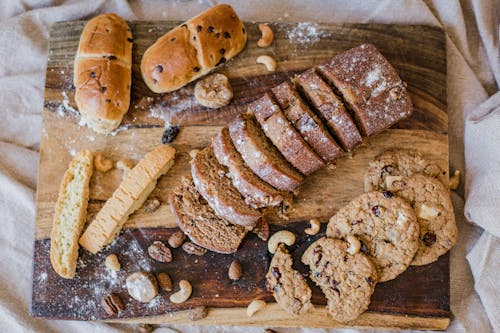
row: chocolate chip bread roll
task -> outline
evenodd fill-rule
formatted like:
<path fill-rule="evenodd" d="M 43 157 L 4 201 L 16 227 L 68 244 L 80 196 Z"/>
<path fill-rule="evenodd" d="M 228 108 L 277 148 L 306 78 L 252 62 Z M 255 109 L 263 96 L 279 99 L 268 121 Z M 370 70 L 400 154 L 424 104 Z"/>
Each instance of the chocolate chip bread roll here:
<path fill-rule="evenodd" d="M 243 24 L 231 6 L 223 4 L 213 7 L 168 32 L 147 49 L 143 56 L 141 63 L 141 73 L 146 84 L 153 92 L 162 93 L 176 90 L 190 82 L 208 73 L 216 67 L 235 56 L 244 48 L 247 38 L 246 31 Z"/>
<path fill-rule="evenodd" d="M 82 32 L 75 60 L 74 69 L 75 100 L 83 122 L 93 130 L 100 133 L 109 133 L 118 127 L 129 108 L 130 100 L 131 71 L 132 57 L 132 34 L 126 22 L 115 14 L 105 14 L 96 17 L 89 21 Z"/>

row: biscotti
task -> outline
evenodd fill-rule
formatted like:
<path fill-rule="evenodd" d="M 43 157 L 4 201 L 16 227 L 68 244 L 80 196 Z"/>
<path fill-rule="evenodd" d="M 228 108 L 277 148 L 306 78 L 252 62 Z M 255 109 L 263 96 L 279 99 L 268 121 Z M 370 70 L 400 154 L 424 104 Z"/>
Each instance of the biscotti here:
<path fill-rule="evenodd" d="M 323 167 L 325 164 L 321 158 L 314 152 L 290 123 L 278 106 L 272 99 L 270 95 L 266 93 L 264 96 L 248 105 L 248 110 L 252 112 L 259 123 L 265 134 L 273 143 L 285 158 L 289 162 L 304 175 L 308 175 Z"/>
<path fill-rule="evenodd" d="M 101 133 L 109 133 L 118 127 L 128 110 L 130 102 L 132 54 L 132 34 L 126 22 L 115 14 L 105 14 L 96 17 L 89 21 L 82 32 L 74 65 L 75 102 L 81 115 L 81 121 L 95 131 Z"/>
<path fill-rule="evenodd" d="M 236 251 L 247 232 L 246 228 L 238 225 L 234 225 L 219 217 L 198 192 L 197 192 L 192 179 L 183 177 L 180 183 L 169 198 L 171 209 L 180 228 L 190 239 L 194 243 L 207 249 L 215 252 L 224 253 L 232 253 Z"/>
<path fill-rule="evenodd" d="M 322 65 L 316 67 L 323 77 L 328 80 L 330 84 L 336 88 L 352 111 L 354 117 L 363 135 L 368 136 L 375 134 L 410 116 L 413 110 L 411 101 L 405 85 L 393 67 L 372 44 L 363 44 L 357 47 L 341 53 L 333 58 L 328 64 Z"/>
<path fill-rule="evenodd" d="M 162 145 L 157 147 L 145 155 L 133 169 L 128 173 L 119 186 L 98 213 L 80 238 L 80 245 L 89 251 L 94 254 L 100 251 L 103 247 L 111 242 L 120 231 L 123 225 L 131 214 L 141 206 L 155 187 L 159 177 L 167 172 L 174 163 L 175 149 L 167 145 Z"/>
<path fill-rule="evenodd" d="M 214 155 L 212 146 L 209 146 L 196 154 L 191 162 L 191 172 L 196 189 L 201 194 L 218 216 L 234 224 L 242 225 L 251 229 L 262 217 L 260 212 L 246 204 L 243 197 L 233 185 L 231 179 L 226 176 L 228 172 L 227 168 L 219 163 Z"/>
<path fill-rule="evenodd" d="M 346 151 L 350 151 L 362 142 L 362 138 L 353 120 L 346 110 L 342 102 L 327 83 L 312 69 L 294 77 L 293 81 L 296 87 L 302 92 L 319 116 L 331 130 L 341 147 Z"/>
<path fill-rule="evenodd" d="M 76 154 L 64 175 L 59 190 L 58 198 L 56 203 L 51 234 L 50 259 L 54 270 L 63 278 L 71 279 L 75 276 L 78 253 L 78 240 L 81 234 L 86 218 L 89 195 L 89 182 L 93 172 L 93 160 L 94 156 L 92 152 L 85 150 Z"/>
<path fill-rule="evenodd" d="M 143 56 L 141 63 L 141 72 L 145 83 L 153 92 L 162 93 L 176 90 L 190 82 L 208 73 L 216 67 L 224 63 L 236 55 L 244 48 L 247 38 L 245 27 L 231 6 L 224 4 L 213 7 L 168 32 L 147 49 Z"/>
<path fill-rule="evenodd" d="M 331 136 L 326 128 L 318 118 L 301 99 L 297 92 L 295 92 L 289 82 L 285 82 L 272 89 L 272 91 L 284 113 L 289 120 L 300 133 L 317 154 L 327 163 L 332 163 L 338 157 L 343 156 L 343 151 Z"/>
<path fill-rule="evenodd" d="M 291 192 L 295 190 L 303 181 L 303 176 L 289 164 L 267 138 L 258 125 L 253 114 L 241 114 L 233 122 L 229 124 L 229 131 L 233 143 L 245 162 L 252 171 L 263 180 L 279 190 Z"/>

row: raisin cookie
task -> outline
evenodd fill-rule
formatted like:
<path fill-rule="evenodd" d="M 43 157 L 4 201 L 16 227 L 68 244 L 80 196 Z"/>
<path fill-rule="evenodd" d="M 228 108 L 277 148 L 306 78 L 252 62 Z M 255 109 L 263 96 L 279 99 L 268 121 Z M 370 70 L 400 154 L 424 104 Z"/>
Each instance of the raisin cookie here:
<path fill-rule="evenodd" d="M 377 269 L 371 260 L 364 254 L 359 252 L 359 241 L 353 237 L 352 239 L 358 245 L 346 242 L 342 240 L 323 237 L 312 244 L 308 248 L 302 256 L 302 262 L 310 267 L 311 273 L 310 277 L 321 289 L 325 295 L 328 301 L 328 311 L 334 319 L 340 322 L 347 322 L 355 319 L 367 309 L 377 281 Z"/>
<path fill-rule="evenodd" d="M 292 268 L 293 261 L 292 257 L 285 248 L 283 244 L 279 245 L 270 264 L 269 270 L 266 276 L 266 282 L 268 290 L 273 292 L 273 295 L 278 304 L 288 313 L 296 315 L 300 315 L 309 312 L 313 307 L 311 300 L 312 292 L 302 274 Z"/>
<path fill-rule="evenodd" d="M 389 190 L 401 197 L 409 201 L 415 211 L 420 228 L 419 247 L 411 265 L 425 265 L 436 261 L 440 256 L 444 254 L 455 244 L 458 233 L 449 192 L 445 186 L 434 178 L 423 175 L 416 175 L 409 177 L 403 177 L 390 183 Z"/>
<path fill-rule="evenodd" d="M 446 187 L 449 184 L 448 173 L 444 170 L 436 163 L 423 158 L 421 154 L 414 150 L 399 149 L 395 150 L 390 149 L 377 156 L 374 160 L 369 163 L 369 167 L 364 179 L 365 191 L 382 190 L 388 189 L 387 183 L 400 176 L 411 176 L 418 173 L 425 174 L 435 178 L 442 182 Z"/>
<path fill-rule="evenodd" d="M 377 268 L 381 282 L 393 279 L 406 270 L 413 258 L 418 248 L 419 226 L 413 209 L 405 200 L 396 196 L 391 192 L 387 191 L 383 192 L 374 191 L 362 194 L 353 200 L 331 217 L 327 227 L 327 236 L 334 238 L 345 238 L 350 235 L 357 237 L 361 243 L 361 251 L 372 259 Z"/>

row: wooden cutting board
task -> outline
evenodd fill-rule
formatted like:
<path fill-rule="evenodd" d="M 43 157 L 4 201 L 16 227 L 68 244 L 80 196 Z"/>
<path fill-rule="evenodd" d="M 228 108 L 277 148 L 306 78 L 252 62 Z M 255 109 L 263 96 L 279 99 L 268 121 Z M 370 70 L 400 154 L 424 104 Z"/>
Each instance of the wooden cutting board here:
<path fill-rule="evenodd" d="M 416 110 L 413 116 L 381 134 L 372 137 L 350 155 L 339 159 L 336 171 L 322 170 L 307 178 L 296 200 L 288 221 L 282 221 L 276 216 L 270 215 L 273 231 L 285 228 L 294 231 L 299 238 L 292 249 L 298 270 L 306 271 L 297 258 L 314 239 L 324 235 L 324 225 L 321 233 L 314 237 L 303 235 L 309 218 L 319 218 L 325 221 L 337 210 L 363 191 L 363 175 L 368 163 L 375 155 L 388 148 L 415 148 L 448 170 L 448 121 L 446 107 L 446 66 L 445 35 L 441 29 L 425 26 L 362 24 L 271 24 L 275 33 L 275 41 L 271 48 L 261 49 L 255 45 L 260 35 L 256 23 L 247 23 L 248 41 L 245 51 L 218 71 L 228 75 L 236 96 L 230 105 L 218 110 L 209 110 L 198 105 L 193 97 L 193 83 L 173 93 L 161 95 L 152 94 L 142 82 L 139 67 L 141 57 L 146 48 L 179 22 L 131 22 L 134 44 L 132 104 L 121 127 L 114 135 L 102 136 L 79 125 L 78 113 L 74 110 L 73 61 L 81 31 L 86 22 L 62 22 L 52 26 L 46 79 L 40 154 L 31 312 L 33 316 L 56 319 L 111 320 L 100 305 L 102 297 L 111 292 L 118 293 L 124 301 L 125 309 L 117 318 L 121 321 L 176 323 L 189 323 L 186 310 L 195 306 L 204 305 L 210 308 L 208 317 L 193 324 L 328 327 L 342 326 L 327 315 L 324 298 L 318 288 L 313 287 L 313 303 L 317 305 L 313 312 L 301 317 L 292 317 L 279 308 L 265 287 L 264 276 L 270 260 L 265 243 L 252 234 L 245 239 L 239 251 L 231 256 L 211 253 L 195 258 L 177 249 L 173 250 L 174 262 L 167 264 L 155 263 L 145 252 L 152 240 L 165 240 L 177 229 L 166 199 L 182 175 L 189 175 L 189 151 L 205 147 L 214 134 L 238 114 L 246 111 L 245 105 L 291 75 L 326 61 L 334 55 L 364 42 L 374 43 L 396 68 L 407 85 Z M 156 212 L 147 214 L 143 208 L 131 216 L 123 233 L 107 248 L 94 256 L 81 249 L 76 279 L 64 280 L 53 271 L 49 261 L 50 234 L 53 209 L 62 176 L 74 153 L 85 148 L 102 152 L 116 161 L 123 158 L 138 160 L 148 151 L 160 143 L 165 121 L 182 126 L 180 134 L 173 143 L 178 152 L 175 165 L 159 182 L 152 195 L 160 199 L 162 204 Z M 449 256 L 445 255 L 431 265 L 410 268 L 395 280 L 377 285 L 369 310 L 350 325 L 352 326 L 446 329 L 450 321 L 449 288 Z M 168 302 L 169 293 L 163 292 L 150 304 L 139 304 L 128 296 L 124 284 L 127 275 L 138 270 L 169 273 L 176 284 L 181 279 L 189 279 L 194 289 L 192 297 L 182 305 Z M 121 172 L 115 169 L 105 174 L 96 172 L 92 180 L 88 220 L 93 217 L 120 182 Z M 239 282 L 231 282 L 227 277 L 227 269 L 234 257 L 242 262 L 245 274 Z M 279 61 L 278 72 L 270 73 L 254 61 L 261 54 L 271 55 Z M 114 275 L 104 268 L 104 258 L 111 253 L 117 253 L 123 269 Z M 270 302 L 266 309 L 249 318 L 245 311 L 246 306 L 255 298 Z"/>

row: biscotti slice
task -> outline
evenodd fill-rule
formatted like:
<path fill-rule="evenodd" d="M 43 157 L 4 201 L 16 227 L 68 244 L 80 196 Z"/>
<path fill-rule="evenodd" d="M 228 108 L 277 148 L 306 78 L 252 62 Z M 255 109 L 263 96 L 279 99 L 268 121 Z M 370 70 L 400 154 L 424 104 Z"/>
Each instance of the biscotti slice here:
<path fill-rule="evenodd" d="M 331 316 L 336 320 L 340 322 L 347 322 L 355 319 L 369 307 L 371 296 L 374 291 L 376 282 L 378 281 L 377 270 L 375 266 L 369 258 L 364 254 L 359 252 L 359 247 L 341 240 L 323 237 L 309 246 L 302 256 L 302 262 L 310 267 L 311 272 L 310 277 L 321 289 L 327 298 L 328 310 Z M 352 239 L 353 243 L 358 240 Z"/>
<path fill-rule="evenodd" d="M 103 247 L 111 242 L 120 231 L 123 225 L 131 214 L 141 206 L 155 187 L 159 177 L 167 172 L 174 163 L 175 149 L 167 145 L 162 145 L 157 147 L 145 155 L 133 169 L 128 173 L 119 186 L 98 213 L 80 238 L 80 245 L 89 251 L 94 254 L 100 251 Z"/>
<path fill-rule="evenodd" d="M 288 119 L 300 133 L 308 144 L 318 153 L 325 162 L 332 163 L 335 159 L 343 154 L 342 150 L 331 136 L 326 128 L 320 120 L 309 108 L 302 100 L 296 91 L 295 92 L 289 82 L 286 81 L 272 89 L 273 92 L 281 108 Z"/>
<path fill-rule="evenodd" d="M 303 176 L 297 171 L 287 162 L 264 134 L 252 114 L 244 114 L 238 116 L 229 126 L 230 135 L 233 143 L 245 162 L 253 172 L 263 180 L 279 190 L 291 192 L 295 190 L 303 181 Z"/>
<path fill-rule="evenodd" d="M 302 315 L 312 310 L 314 306 L 311 302 L 312 291 L 305 280 L 303 275 L 298 271 L 292 268 L 293 261 L 292 257 L 285 248 L 283 244 L 280 244 L 276 251 L 270 264 L 269 269 L 266 275 L 266 281 L 267 289 L 272 292 L 277 303 L 287 312 L 294 315 Z"/>
<path fill-rule="evenodd" d="M 86 218 L 89 195 L 89 182 L 93 172 L 93 160 L 94 156 L 92 152 L 85 150 L 76 154 L 64 175 L 59 190 L 58 198 L 56 203 L 51 234 L 50 259 L 54 270 L 63 278 L 71 279 L 75 276 L 79 245 L 78 240 L 81 234 Z"/>
<path fill-rule="evenodd" d="M 197 190 L 204 198 L 212 209 L 222 218 L 232 223 L 251 228 L 263 217 L 260 212 L 246 204 L 243 197 L 233 185 L 231 179 L 226 176 L 228 169 L 219 163 L 214 155 L 212 146 L 208 146 L 196 154 L 191 162 L 191 172 L 194 184 Z"/>
<path fill-rule="evenodd" d="M 362 142 L 362 138 L 354 122 L 341 101 L 335 94 L 331 87 L 312 69 L 295 77 L 293 81 L 295 85 L 307 99 L 321 119 L 325 122 L 335 137 L 342 148 L 347 151 L 351 151 L 356 146 Z"/>
<path fill-rule="evenodd" d="M 325 165 L 321 158 L 314 152 L 290 123 L 280 109 L 275 103 L 267 92 L 264 96 L 248 105 L 248 109 L 254 113 L 255 117 L 260 124 L 265 134 L 273 143 L 287 160 L 298 170 L 304 175 L 308 175 L 321 168 Z"/>
<path fill-rule="evenodd" d="M 364 44 L 344 52 L 334 57 L 328 64 L 317 66 L 317 69 L 326 80 L 337 89 L 351 110 L 363 135 L 368 136 L 375 134 L 410 116 L 413 112 L 412 104 L 404 82 L 400 78 L 396 71 L 378 50 L 371 44 Z"/>
<path fill-rule="evenodd" d="M 228 128 L 224 127 L 212 140 L 212 145 L 215 156 L 219 163 L 227 167 L 229 171 L 227 175 L 232 179 L 233 186 L 242 194 L 245 199 L 246 203 L 255 208 L 274 207 L 287 204 L 291 199 L 289 193 L 277 190 L 254 174 L 248 167 L 232 142 Z"/>
<path fill-rule="evenodd" d="M 215 252 L 224 253 L 232 253 L 236 252 L 247 231 L 246 227 L 232 224 L 218 216 L 199 193 L 197 192 L 192 179 L 183 177 L 180 183 L 169 198 L 171 209 L 180 228 L 190 239 L 194 243 L 207 249 Z"/>

